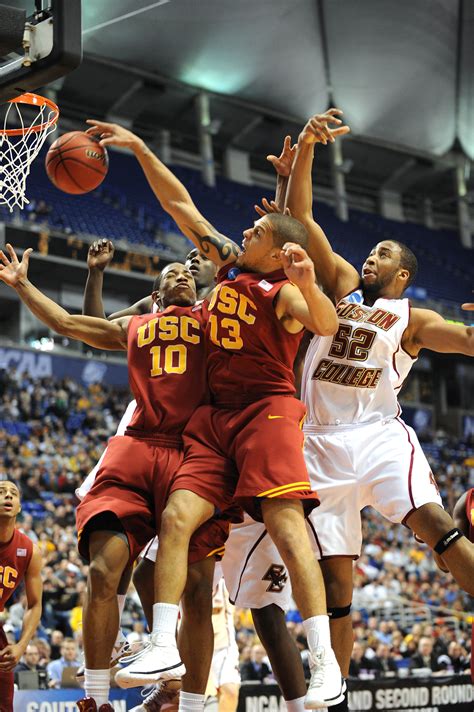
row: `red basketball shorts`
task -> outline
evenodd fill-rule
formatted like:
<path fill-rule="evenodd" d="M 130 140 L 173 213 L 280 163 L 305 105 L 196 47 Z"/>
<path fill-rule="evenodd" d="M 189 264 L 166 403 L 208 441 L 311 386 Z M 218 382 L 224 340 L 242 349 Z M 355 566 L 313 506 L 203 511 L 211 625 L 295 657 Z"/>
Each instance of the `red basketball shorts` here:
<path fill-rule="evenodd" d="M 255 519 L 261 520 L 261 498 L 301 499 L 307 513 L 320 503 L 317 493 L 312 491 L 303 455 L 303 441 L 302 425 L 305 414 L 305 407 L 297 398 L 284 396 L 270 396 L 239 410 L 222 409 L 211 406 L 202 406 L 195 411 L 184 432 L 185 459 L 177 476 L 197 479 L 206 478 L 220 482 L 233 481 L 238 475 L 238 481 L 233 498 Z"/>
<path fill-rule="evenodd" d="M 128 539 L 131 563 L 135 560 L 145 545 L 159 530 L 162 512 L 168 498 L 172 480 L 183 458 L 183 450 L 178 447 L 179 439 L 162 437 L 155 440 L 148 440 L 124 435 L 111 438 L 93 486 L 78 507 L 76 513 L 76 522 L 78 533 L 78 544 L 81 555 L 88 561 L 88 537 L 84 535 L 91 520 L 100 513 L 111 512 L 120 520 Z"/>
<path fill-rule="evenodd" d="M 13 712 L 14 679 L 14 673 L 13 672 L 0 672 L 0 712 Z M 4 649 L 8 644 L 7 638 L 2 626 L 0 624 L 0 650 Z"/>

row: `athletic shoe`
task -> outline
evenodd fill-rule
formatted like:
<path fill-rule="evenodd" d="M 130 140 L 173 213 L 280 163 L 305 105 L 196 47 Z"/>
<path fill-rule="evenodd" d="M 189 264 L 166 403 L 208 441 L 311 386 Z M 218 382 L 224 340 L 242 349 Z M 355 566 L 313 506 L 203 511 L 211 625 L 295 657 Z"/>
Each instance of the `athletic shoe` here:
<path fill-rule="evenodd" d="M 151 634 L 151 645 L 144 650 L 131 664 L 117 672 L 115 679 L 119 687 L 126 688 L 148 685 L 163 680 L 180 679 L 186 672 L 185 667 L 180 658 L 176 645 L 167 645 L 159 644 L 164 638 L 159 634 Z"/>
<path fill-rule="evenodd" d="M 114 712 L 113 707 L 109 703 L 103 704 L 98 708 L 96 703 L 94 699 L 90 697 L 87 697 L 80 700 L 76 703 L 80 712 Z"/>
<path fill-rule="evenodd" d="M 112 668 L 122 661 L 126 661 L 127 657 L 131 655 L 131 648 L 123 633 L 119 640 L 114 645 L 111 656 L 109 667 Z M 79 682 L 83 682 L 85 674 L 85 666 L 83 663 L 77 670 L 75 678 Z"/>
<path fill-rule="evenodd" d="M 151 688 L 144 689 L 141 693 L 144 699 L 141 704 L 131 709 L 130 712 L 160 712 L 162 705 L 168 704 L 177 703 L 179 698 L 179 691 L 181 684 L 181 680 L 171 680 L 162 682 Z"/>
<path fill-rule="evenodd" d="M 304 703 L 305 707 L 311 709 L 320 709 L 333 707 L 344 700 L 344 693 L 346 689 L 346 685 L 341 673 L 340 669 L 332 649 L 327 650 L 321 646 L 313 653 L 309 653 L 311 677 Z"/>

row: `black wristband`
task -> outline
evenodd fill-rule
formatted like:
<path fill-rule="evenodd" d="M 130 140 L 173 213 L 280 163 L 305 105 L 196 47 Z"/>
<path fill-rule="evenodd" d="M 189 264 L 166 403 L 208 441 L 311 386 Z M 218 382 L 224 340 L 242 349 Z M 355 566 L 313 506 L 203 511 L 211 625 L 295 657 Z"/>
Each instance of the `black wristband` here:
<path fill-rule="evenodd" d="M 454 528 L 445 534 L 434 547 L 434 551 L 438 554 L 441 555 L 454 543 L 464 536 L 460 529 Z"/>

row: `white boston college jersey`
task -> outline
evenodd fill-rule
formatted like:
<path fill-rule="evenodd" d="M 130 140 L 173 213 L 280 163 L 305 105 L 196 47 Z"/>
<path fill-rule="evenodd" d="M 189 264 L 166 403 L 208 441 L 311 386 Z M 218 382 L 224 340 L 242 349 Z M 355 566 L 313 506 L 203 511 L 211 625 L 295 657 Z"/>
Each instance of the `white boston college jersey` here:
<path fill-rule="evenodd" d="M 410 308 L 409 299 L 378 299 L 372 306 L 364 305 L 361 291 L 357 290 L 339 302 L 336 309 L 339 317 L 339 327 L 336 335 L 328 337 L 315 336 L 310 343 L 305 360 L 302 382 L 302 398 L 307 408 L 307 424 L 322 426 L 368 423 L 396 417 L 400 412 L 398 393 L 415 360 L 401 346 L 402 336 L 409 322 Z"/>

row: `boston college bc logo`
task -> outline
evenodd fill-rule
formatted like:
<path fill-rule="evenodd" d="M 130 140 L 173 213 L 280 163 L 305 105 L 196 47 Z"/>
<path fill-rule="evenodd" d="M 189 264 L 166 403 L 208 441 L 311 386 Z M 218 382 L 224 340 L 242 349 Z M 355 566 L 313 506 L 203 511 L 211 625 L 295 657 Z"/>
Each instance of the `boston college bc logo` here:
<path fill-rule="evenodd" d="M 272 564 L 268 569 L 266 573 L 262 579 L 264 581 L 269 581 L 270 583 L 266 590 L 268 592 L 281 593 L 288 579 L 288 575 L 284 566 L 280 565 Z"/>

